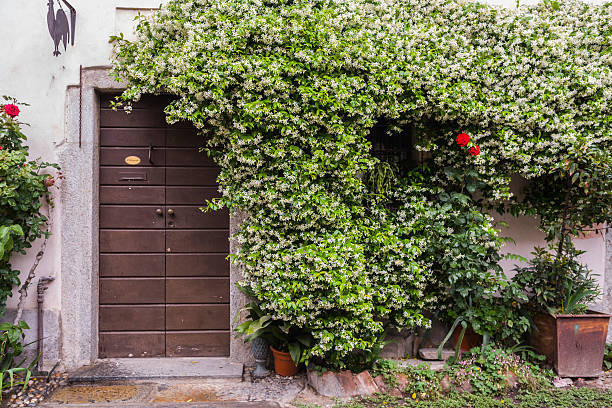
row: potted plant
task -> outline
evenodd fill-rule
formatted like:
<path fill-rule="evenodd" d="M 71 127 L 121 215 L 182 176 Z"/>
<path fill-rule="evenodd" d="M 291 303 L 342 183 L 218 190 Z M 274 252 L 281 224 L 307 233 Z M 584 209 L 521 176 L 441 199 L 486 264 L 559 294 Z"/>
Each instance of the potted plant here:
<path fill-rule="evenodd" d="M 265 313 L 257 303 L 252 302 L 244 308 L 248 313 L 248 319 L 236 327 L 236 332 L 240 335 L 245 335 L 245 341 L 253 341 L 257 339 L 263 339 L 268 344 L 273 355 L 274 369 L 277 374 L 285 376 L 291 376 L 297 373 L 299 364 L 301 360 L 304 350 L 312 345 L 312 336 L 302 329 L 289 324 L 281 320 L 275 319 L 270 315 Z"/>
<path fill-rule="evenodd" d="M 456 360 L 459 356 L 459 352 L 466 352 L 475 347 L 483 345 L 483 349 L 488 344 L 490 335 L 488 331 L 485 332 L 484 336 L 479 334 L 474 331 L 473 326 L 476 319 L 476 314 L 473 306 L 471 297 L 469 297 L 469 308 L 456 318 L 447 334 L 440 344 L 437 351 L 437 357 L 440 361 L 442 358 L 442 351 L 447 342 L 452 338 L 455 351 L 454 359 Z"/>
<path fill-rule="evenodd" d="M 582 253 L 566 243 L 566 249 L 560 257 L 553 252 L 539 247 L 535 249 L 534 256 L 527 267 L 517 268 L 513 280 L 527 288 L 528 308 L 531 312 L 534 326 L 529 341 L 540 354 L 545 355 L 561 377 L 593 377 L 600 376 L 608 327 L 609 315 L 588 310 L 588 303 L 592 302 L 600 293 L 597 284 L 590 271 L 585 265 L 580 264 L 576 258 Z"/>
<path fill-rule="evenodd" d="M 598 286 L 589 269 L 577 260 L 582 253 L 573 247 L 571 238 L 587 231 L 601 232 L 597 225 L 610 219 L 612 190 L 612 178 L 610 174 L 610 158 L 608 153 L 586 146 L 568 154 L 567 160 L 559 165 L 555 171 L 529 184 L 522 204 L 524 212 L 539 216 L 541 220 L 541 229 L 547 233 L 547 239 L 550 243 L 550 249 L 536 248 L 533 258 L 526 267 L 517 267 L 513 282 L 526 289 L 527 299 L 526 305 L 533 318 L 534 327 L 530 341 L 537 351 L 546 356 L 560 376 L 573 377 L 593 377 L 600 376 L 610 315 L 589 311 L 588 306 L 599 294 Z"/>

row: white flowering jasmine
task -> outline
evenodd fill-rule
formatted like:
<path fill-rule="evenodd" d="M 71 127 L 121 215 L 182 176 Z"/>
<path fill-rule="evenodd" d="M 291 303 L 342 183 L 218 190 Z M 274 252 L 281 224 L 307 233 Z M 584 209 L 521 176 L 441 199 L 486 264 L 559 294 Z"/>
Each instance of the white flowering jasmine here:
<path fill-rule="evenodd" d="M 422 232 L 433 227 L 443 238 L 461 234 L 449 220 L 466 214 L 449 211 L 437 222 L 431 202 L 422 197 L 439 193 L 410 187 L 395 192 L 401 207 L 394 213 L 373 199 L 362 177 L 378 163 L 370 154 L 369 132 L 381 119 L 389 123 L 388 134 L 400 133 L 414 123 L 417 152 L 431 159 L 431 185 L 448 186 L 443 168 L 473 168 L 485 184 L 481 191 L 491 201 L 510 199 L 510 178 L 515 173 L 529 179 L 540 176 L 559 165 L 577 145 L 612 151 L 612 4 L 588 5 L 576 0 L 560 1 L 559 11 L 545 4 L 510 10 L 462 0 L 170 0 L 157 13 L 139 20 L 136 42 L 116 39 L 114 73 L 128 85 L 123 99 L 138 101 L 143 94 L 169 92 L 178 98 L 166 108 L 169 123 L 187 119 L 200 129 L 221 171 L 218 179 L 223 198 L 214 205 L 242 211 L 247 217 L 233 238 L 239 249 L 232 259 L 240 265 L 244 278 L 240 285 L 251 290 L 268 314 L 311 331 L 316 341 L 304 358 L 323 358 L 339 369 L 356 350 L 367 351 L 379 344 L 384 319 L 399 327 L 427 326 L 430 322 L 421 313 L 434 303 L 445 310 L 445 291 L 431 291 L 431 281 L 443 288 L 455 283 L 437 281 L 436 261 L 424 256 L 431 243 Z M 463 238 L 487 257 L 499 249 L 492 218 L 475 216 L 474 228 Z M 456 147 L 455 135 L 466 131 L 482 153 L 475 157 Z M 446 248 L 439 254 L 450 268 L 459 268 L 468 257 L 455 248 Z M 484 281 L 496 279 L 496 271 L 482 271 Z"/>

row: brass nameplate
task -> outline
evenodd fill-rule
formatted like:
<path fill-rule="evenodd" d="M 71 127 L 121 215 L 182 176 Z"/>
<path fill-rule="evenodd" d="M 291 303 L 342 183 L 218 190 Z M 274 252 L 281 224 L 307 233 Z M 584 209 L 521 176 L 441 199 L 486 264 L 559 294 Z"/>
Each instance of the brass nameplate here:
<path fill-rule="evenodd" d="M 138 156 L 127 156 L 124 160 L 126 164 L 131 165 L 136 165 L 140 164 L 141 160 Z"/>

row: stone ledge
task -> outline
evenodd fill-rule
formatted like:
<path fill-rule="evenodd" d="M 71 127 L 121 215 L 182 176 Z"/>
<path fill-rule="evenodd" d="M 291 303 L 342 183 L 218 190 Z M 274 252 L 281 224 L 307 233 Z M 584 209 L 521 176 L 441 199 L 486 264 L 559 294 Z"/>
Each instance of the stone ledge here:
<path fill-rule="evenodd" d="M 433 361 L 440 361 L 437 356 L 437 348 L 421 348 L 418 353 L 419 357 L 424 360 Z M 455 350 L 443 349 L 441 355 L 441 361 L 445 361 L 450 357 L 454 356 Z"/>
<path fill-rule="evenodd" d="M 428 361 L 416 359 L 410 359 L 406 360 L 397 361 L 400 368 L 404 368 L 410 366 L 415 367 L 422 364 L 428 365 L 430 369 L 434 371 L 441 371 L 445 365 L 445 361 L 436 360 Z"/>

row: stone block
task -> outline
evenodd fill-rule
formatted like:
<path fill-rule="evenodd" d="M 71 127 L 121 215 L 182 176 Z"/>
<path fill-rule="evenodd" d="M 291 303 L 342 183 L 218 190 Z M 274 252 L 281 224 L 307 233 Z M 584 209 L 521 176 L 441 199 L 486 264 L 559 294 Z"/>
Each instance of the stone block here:
<path fill-rule="evenodd" d="M 353 397 L 363 395 L 370 395 L 380 391 L 379 387 L 368 371 L 364 371 L 358 374 L 354 374 L 347 370 L 340 372 L 326 372 L 321 374 L 317 372 L 309 370 L 307 375 L 310 386 L 320 395 L 331 397 L 342 398 Z"/>
<path fill-rule="evenodd" d="M 435 371 L 439 371 L 443 369 L 445 365 L 444 361 L 437 360 L 427 361 L 416 359 L 410 359 L 404 360 L 398 362 L 399 367 L 403 368 L 409 366 L 415 367 L 422 364 L 426 364 L 431 370 Z"/>
<path fill-rule="evenodd" d="M 368 371 L 364 371 L 354 376 L 354 380 L 360 395 L 370 395 L 379 391 L 379 387 L 373 379 Z"/>
<path fill-rule="evenodd" d="M 400 348 L 398 342 L 394 341 L 390 341 L 390 342 L 386 344 L 380 354 L 380 357 L 384 359 L 398 359 L 404 357 L 401 355 Z"/>
<path fill-rule="evenodd" d="M 353 377 L 353 372 L 346 370 L 338 373 L 334 373 L 340 385 L 342 391 L 345 395 L 350 397 L 355 396 L 360 394 L 357 391 L 357 385 Z"/>
<path fill-rule="evenodd" d="M 310 385 L 318 394 L 326 396 L 335 397 L 340 397 L 344 396 L 342 387 L 334 372 L 327 372 L 320 374 L 317 372 L 308 370 L 308 381 Z"/>
<path fill-rule="evenodd" d="M 385 383 L 383 375 L 379 375 L 374 378 L 374 381 L 378 387 L 381 392 L 386 392 L 388 388 L 387 384 Z"/>
<path fill-rule="evenodd" d="M 419 357 L 424 360 L 438 360 L 437 354 L 438 348 L 421 348 L 418 353 Z M 453 356 L 454 356 L 455 352 L 453 350 L 443 349 L 441 355 L 441 360 L 444 361 Z"/>
<path fill-rule="evenodd" d="M 394 359 L 399 359 L 414 355 L 413 354 L 413 345 L 415 337 L 413 334 L 399 333 L 395 335 L 388 335 L 385 340 L 388 342 L 383 349 L 380 355 L 381 358 Z"/>
<path fill-rule="evenodd" d="M 553 380 L 553 385 L 558 388 L 562 388 L 572 386 L 573 384 L 573 382 L 571 378 L 557 378 Z"/>
<path fill-rule="evenodd" d="M 396 378 L 397 384 L 397 388 L 401 391 L 403 392 L 410 382 L 410 381 L 407 376 L 403 374 L 399 374 Z"/>

